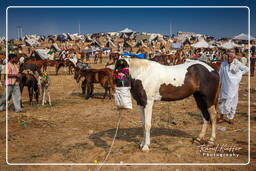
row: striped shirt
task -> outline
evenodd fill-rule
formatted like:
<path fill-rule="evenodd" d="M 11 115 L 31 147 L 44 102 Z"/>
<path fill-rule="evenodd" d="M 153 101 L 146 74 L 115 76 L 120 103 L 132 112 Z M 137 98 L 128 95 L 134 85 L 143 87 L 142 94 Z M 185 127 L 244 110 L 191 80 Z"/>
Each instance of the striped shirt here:
<path fill-rule="evenodd" d="M 14 64 L 10 62 L 9 61 L 7 65 L 5 65 L 4 72 L 5 74 L 18 75 L 18 65 L 16 64 Z M 16 83 L 16 78 L 12 78 L 8 77 L 7 84 L 8 85 L 15 85 Z M 7 66 L 8 68 L 8 74 L 7 71 Z"/>

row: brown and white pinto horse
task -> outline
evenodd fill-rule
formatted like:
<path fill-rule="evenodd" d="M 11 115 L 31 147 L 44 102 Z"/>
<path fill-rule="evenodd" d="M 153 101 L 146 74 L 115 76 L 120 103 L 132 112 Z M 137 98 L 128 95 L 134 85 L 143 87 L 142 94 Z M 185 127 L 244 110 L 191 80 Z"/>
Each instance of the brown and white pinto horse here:
<path fill-rule="evenodd" d="M 172 66 L 165 66 L 153 61 L 144 59 L 126 58 L 122 65 L 128 66 L 129 68 L 131 79 L 131 93 L 133 97 L 137 102 L 138 105 L 140 105 L 142 122 L 144 125 L 144 139 L 141 144 L 142 150 L 149 150 L 150 140 L 150 134 L 152 114 L 152 108 L 155 100 L 168 101 L 174 101 L 183 99 L 193 95 L 196 101 L 198 107 L 201 111 L 203 116 L 203 127 L 200 134 L 195 140 L 200 143 L 203 142 L 206 132 L 208 124 L 211 123 L 212 127 L 212 132 L 208 143 L 214 144 L 216 136 L 215 129 L 216 131 L 216 125 L 217 113 L 215 107 L 215 103 L 217 103 L 217 95 L 219 83 L 219 75 L 217 71 L 210 66 L 203 62 L 192 60 L 187 61 L 183 64 Z"/>

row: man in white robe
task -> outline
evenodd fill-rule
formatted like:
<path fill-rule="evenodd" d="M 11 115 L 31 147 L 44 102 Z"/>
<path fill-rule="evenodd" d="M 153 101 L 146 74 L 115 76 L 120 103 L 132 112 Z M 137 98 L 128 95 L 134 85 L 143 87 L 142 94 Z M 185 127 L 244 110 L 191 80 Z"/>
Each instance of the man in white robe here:
<path fill-rule="evenodd" d="M 221 116 L 219 122 L 223 121 L 224 114 L 225 115 L 227 115 L 228 121 L 231 125 L 235 121 L 233 120 L 235 115 L 236 109 L 238 102 L 238 97 L 239 85 L 242 78 L 242 75 L 249 71 L 249 68 L 242 63 L 237 59 L 235 58 L 235 54 L 233 53 L 229 53 L 228 56 L 228 60 L 223 62 L 222 62 L 220 70 L 221 89 L 220 100 L 221 98 L 221 103 L 219 107 L 220 112 Z"/>

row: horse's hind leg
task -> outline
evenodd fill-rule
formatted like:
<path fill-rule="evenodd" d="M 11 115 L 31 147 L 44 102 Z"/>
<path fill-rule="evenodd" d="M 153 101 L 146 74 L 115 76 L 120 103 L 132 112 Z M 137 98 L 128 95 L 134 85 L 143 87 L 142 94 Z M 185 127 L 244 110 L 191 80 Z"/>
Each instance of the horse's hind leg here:
<path fill-rule="evenodd" d="M 196 101 L 198 107 L 201 111 L 203 116 L 203 124 L 202 129 L 198 137 L 193 140 L 197 142 L 199 143 L 200 143 L 200 144 L 205 142 L 204 138 L 206 133 L 210 118 L 210 115 L 207 108 L 206 102 L 204 100 L 202 95 L 198 92 L 197 92 L 193 94 Z"/>
<path fill-rule="evenodd" d="M 82 94 L 85 94 L 86 88 L 86 80 L 84 80 L 81 85 L 82 90 Z"/>
<path fill-rule="evenodd" d="M 214 144 L 216 137 L 216 127 L 217 113 L 215 107 L 215 105 L 213 105 L 209 108 L 208 109 L 208 110 L 210 114 L 210 116 L 212 128 L 211 136 L 209 140 L 208 141 L 209 144 Z"/>
<path fill-rule="evenodd" d="M 90 97 L 94 96 L 93 95 L 94 87 L 93 83 L 91 83 L 91 86 Z"/>
<path fill-rule="evenodd" d="M 59 65 L 56 65 L 56 75 L 58 75 Z"/>

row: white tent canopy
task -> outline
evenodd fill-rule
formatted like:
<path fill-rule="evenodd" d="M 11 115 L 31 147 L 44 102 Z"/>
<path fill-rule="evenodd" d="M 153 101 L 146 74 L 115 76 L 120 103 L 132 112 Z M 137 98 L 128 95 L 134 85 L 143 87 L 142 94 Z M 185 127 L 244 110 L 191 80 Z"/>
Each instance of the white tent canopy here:
<path fill-rule="evenodd" d="M 5 41 L 5 37 L 0 37 L 0 43 L 4 43 Z"/>
<path fill-rule="evenodd" d="M 209 44 L 203 39 L 201 40 L 200 41 L 196 43 L 191 45 L 192 47 L 197 48 L 209 48 Z"/>
<path fill-rule="evenodd" d="M 227 49 L 231 49 L 237 47 L 242 47 L 240 45 L 233 43 L 235 42 L 229 41 L 227 42 L 226 42 L 220 45 L 220 47 Z"/>
<path fill-rule="evenodd" d="M 128 28 L 124 28 L 126 29 L 119 31 L 122 33 L 133 33 L 134 31 Z"/>
<path fill-rule="evenodd" d="M 243 33 L 242 33 L 238 35 L 233 37 L 233 39 L 238 40 L 248 40 L 248 35 Z M 256 39 L 250 35 L 250 39 L 253 40 L 251 39 Z"/>
<path fill-rule="evenodd" d="M 48 54 L 49 50 L 50 49 L 36 49 L 35 51 L 40 57 L 40 58 L 44 60 L 47 59 L 53 60 L 54 56 L 53 54 Z"/>
<path fill-rule="evenodd" d="M 35 39 L 28 39 L 24 41 L 30 46 L 38 46 L 41 44 Z"/>
<path fill-rule="evenodd" d="M 108 44 L 109 48 L 110 47 L 116 48 L 117 46 L 109 39 L 106 44 Z"/>

